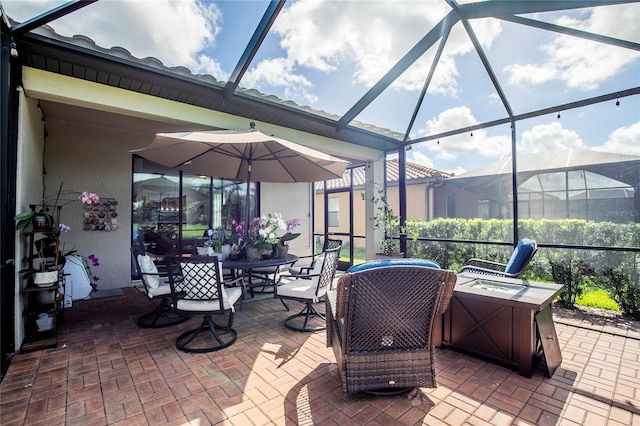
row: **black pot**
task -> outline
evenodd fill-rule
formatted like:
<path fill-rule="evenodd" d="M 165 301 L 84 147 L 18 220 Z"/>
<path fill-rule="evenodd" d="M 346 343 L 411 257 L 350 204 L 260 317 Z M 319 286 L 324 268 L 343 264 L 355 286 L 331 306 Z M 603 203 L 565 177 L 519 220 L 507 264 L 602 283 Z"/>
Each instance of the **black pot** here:
<path fill-rule="evenodd" d="M 43 213 L 36 213 L 32 219 L 33 227 L 34 231 L 39 232 L 48 232 L 52 231 L 54 225 L 52 217 L 50 215 Z"/>

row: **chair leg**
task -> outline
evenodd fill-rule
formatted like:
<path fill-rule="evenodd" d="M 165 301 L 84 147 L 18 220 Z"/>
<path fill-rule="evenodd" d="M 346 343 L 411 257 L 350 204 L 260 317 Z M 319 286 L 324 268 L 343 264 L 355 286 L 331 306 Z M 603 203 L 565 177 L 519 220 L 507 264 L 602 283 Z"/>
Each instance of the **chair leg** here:
<path fill-rule="evenodd" d="M 171 306 L 167 298 L 163 297 L 157 307 L 151 312 L 140 316 L 137 321 L 138 326 L 142 328 L 159 328 L 171 326 L 179 324 L 189 319 L 190 315 L 175 311 Z"/>
<path fill-rule="evenodd" d="M 287 311 L 289 311 L 290 310 L 288 306 L 284 300 L 283 298 L 279 298 L 282 303 Z"/>
<path fill-rule="evenodd" d="M 180 335 L 176 340 L 176 347 L 184 352 L 195 353 L 202 353 L 216 351 L 230 346 L 237 340 L 237 334 L 235 330 L 231 328 L 233 321 L 233 313 L 229 313 L 228 326 L 220 326 L 215 323 L 209 314 L 204 315 L 203 320 L 198 328 L 193 330 L 188 331 Z M 211 345 L 210 337 L 214 337 L 215 343 Z M 207 335 L 209 332 L 210 336 Z"/>
<path fill-rule="evenodd" d="M 295 331 L 306 332 L 311 332 L 325 330 L 326 328 L 326 319 L 325 315 L 317 311 L 311 302 L 307 302 L 305 307 L 297 314 L 287 317 L 284 322 L 284 325 L 288 328 Z M 308 327 L 308 322 L 311 317 L 318 317 L 325 321 L 325 325 L 317 327 Z M 302 327 L 298 327 L 292 324 L 291 320 L 293 320 L 300 317 L 304 317 L 304 319 Z"/>

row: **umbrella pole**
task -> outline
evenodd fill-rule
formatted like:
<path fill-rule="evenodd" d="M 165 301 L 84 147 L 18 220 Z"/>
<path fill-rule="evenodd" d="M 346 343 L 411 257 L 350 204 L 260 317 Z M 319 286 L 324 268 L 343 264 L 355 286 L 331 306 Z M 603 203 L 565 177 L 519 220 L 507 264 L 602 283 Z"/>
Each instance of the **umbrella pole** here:
<path fill-rule="evenodd" d="M 245 219 L 246 217 L 245 228 L 249 230 L 250 222 L 250 190 L 251 174 L 251 170 L 252 166 L 250 161 L 248 167 L 246 187 L 245 204 Z"/>

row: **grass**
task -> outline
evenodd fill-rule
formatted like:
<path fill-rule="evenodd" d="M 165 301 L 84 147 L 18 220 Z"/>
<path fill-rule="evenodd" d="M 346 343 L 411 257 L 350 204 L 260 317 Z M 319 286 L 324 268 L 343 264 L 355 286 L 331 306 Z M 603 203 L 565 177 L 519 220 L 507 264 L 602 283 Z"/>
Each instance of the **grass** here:
<path fill-rule="evenodd" d="M 592 307 L 616 311 L 620 311 L 620 308 L 616 302 L 611 297 L 606 290 L 600 289 L 594 289 L 592 290 L 585 290 L 581 296 L 576 299 L 576 305 Z"/>

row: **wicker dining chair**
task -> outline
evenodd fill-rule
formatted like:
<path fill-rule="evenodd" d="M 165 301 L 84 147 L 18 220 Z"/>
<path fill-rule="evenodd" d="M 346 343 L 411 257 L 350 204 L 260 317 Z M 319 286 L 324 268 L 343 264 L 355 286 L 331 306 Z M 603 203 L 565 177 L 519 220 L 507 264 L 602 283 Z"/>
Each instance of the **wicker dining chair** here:
<path fill-rule="evenodd" d="M 403 392 L 415 387 L 437 387 L 434 367 L 433 332 L 436 316 L 445 312 L 452 296 L 456 280 L 455 272 L 441 269 L 433 262 L 420 259 L 391 259 L 367 262 L 353 266 L 338 281 L 335 288 L 327 293 L 326 298 L 327 347 L 333 347 L 344 394 L 365 391 L 376 393 L 392 393 Z"/>
<path fill-rule="evenodd" d="M 322 300 L 330 288 L 337 269 L 340 246 L 325 251 L 316 261 L 315 266 L 308 274 L 294 275 L 281 275 L 275 287 L 274 297 L 280 299 L 288 312 L 289 308 L 285 300 L 293 300 L 304 303 L 305 307 L 298 313 L 287 317 L 284 322 L 285 326 L 291 330 L 305 332 L 325 330 L 325 315 L 317 310 L 314 305 Z M 313 318 L 318 318 L 322 320 L 322 324 L 313 327 L 309 322 Z M 300 326 L 300 317 L 303 321 Z"/>
<path fill-rule="evenodd" d="M 221 272 L 222 268 L 217 256 L 206 256 L 180 257 L 172 256 L 167 258 L 170 273 L 169 278 L 171 289 L 172 305 L 177 311 L 187 314 L 201 314 L 203 319 L 199 327 L 182 333 L 176 340 L 176 347 L 184 352 L 202 353 L 220 350 L 233 344 L 237 338 L 237 332 L 232 328 L 236 302 L 241 299 L 243 291 L 241 286 L 229 288 L 225 287 Z M 228 319 L 225 325 L 216 324 L 211 316 L 228 314 Z"/>
<path fill-rule="evenodd" d="M 161 328 L 176 325 L 189 319 L 190 315 L 178 312 L 171 307 L 171 289 L 166 268 L 166 264 L 162 265 L 157 264 L 159 259 L 145 252 L 144 247 L 134 245 L 131 249 L 132 258 L 134 262 L 137 274 L 142 282 L 144 290 L 147 295 L 156 305 L 154 310 L 140 316 L 137 321 L 138 326 L 144 328 Z"/>
<path fill-rule="evenodd" d="M 489 275 L 512 278 L 518 278 L 524 271 L 534 256 L 537 250 L 537 246 L 536 242 L 527 238 L 524 238 L 518 242 L 507 264 L 475 258 L 470 259 L 460 272 L 469 272 L 478 274 Z"/>

